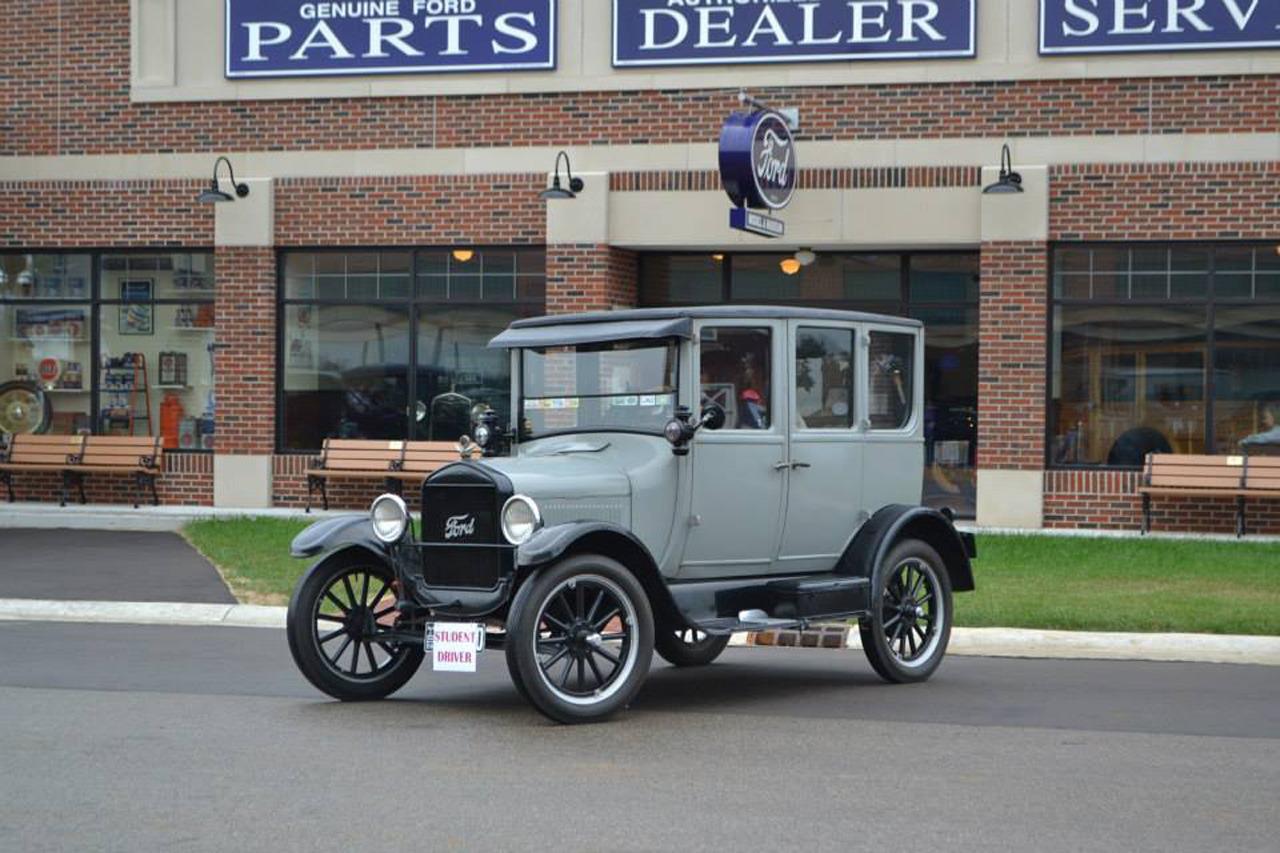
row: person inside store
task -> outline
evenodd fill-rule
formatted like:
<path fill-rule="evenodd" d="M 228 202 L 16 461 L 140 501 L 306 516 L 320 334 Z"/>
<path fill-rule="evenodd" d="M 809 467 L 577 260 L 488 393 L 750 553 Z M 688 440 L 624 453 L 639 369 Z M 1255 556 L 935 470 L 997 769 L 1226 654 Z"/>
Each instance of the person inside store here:
<path fill-rule="evenodd" d="M 1240 444 L 1246 448 L 1250 447 L 1272 445 L 1280 446 L 1280 426 L 1277 422 L 1277 414 L 1280 410 L 1280 402 L 1273 401 L 1263 404 L 1260 418 L 1262 431 L 1250 435 L 1241 440 Z"/>

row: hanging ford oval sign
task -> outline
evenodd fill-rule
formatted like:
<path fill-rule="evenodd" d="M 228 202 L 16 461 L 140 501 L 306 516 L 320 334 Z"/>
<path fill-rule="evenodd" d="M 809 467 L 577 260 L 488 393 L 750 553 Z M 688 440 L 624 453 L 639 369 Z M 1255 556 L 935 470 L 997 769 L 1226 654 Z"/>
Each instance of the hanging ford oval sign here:
<path fill-rule="evenodd" d="M 794 139 L 786 119 L 774 111 L 762 110 L 750 113 L 732 113 L 724 124 L 720 139 L 719 156 L 722 185 L 736 207 L 775 210 L 783 209 L 790 203 L 796 187 L 798 171 Z"/>

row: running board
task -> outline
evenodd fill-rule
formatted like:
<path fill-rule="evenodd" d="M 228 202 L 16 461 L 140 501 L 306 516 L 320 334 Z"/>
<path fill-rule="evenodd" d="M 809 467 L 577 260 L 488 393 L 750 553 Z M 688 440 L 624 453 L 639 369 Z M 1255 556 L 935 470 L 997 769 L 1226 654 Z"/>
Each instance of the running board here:
<path fill-rule="evenodd" d="M 710 634 L 720 635 L 738 632 L 791 629 L 805 626 L 815 621 L 863 616 L 869 611 L 870 584 L 868 578 L 824 574 L 772 579 L 744 579 L 734 585 L 721 581 L 707 583 L 702 591 L 697 583 L 681 584 L 672 588 L 689 624 Z"/>

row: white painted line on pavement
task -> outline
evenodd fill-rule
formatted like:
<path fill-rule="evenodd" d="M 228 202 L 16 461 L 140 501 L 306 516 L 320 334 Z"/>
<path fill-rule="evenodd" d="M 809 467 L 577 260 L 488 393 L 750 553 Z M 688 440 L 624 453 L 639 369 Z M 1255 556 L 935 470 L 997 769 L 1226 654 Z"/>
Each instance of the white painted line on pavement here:
<path fill-rule="evenodd" d="M 1194 634 L 1155 634 L 1054 631 L 1000 628 L 954 628 L 947 653 L 968 656 L 1231 663 L 1280 666 L 1280 637 Z M 284 629 L 287 608 L 249 605 L 175 603 L 67 601 L 16 599 L 0 599 L 0 621 L 39 621 L 181 626 L 216 626 L 267 628 Z M 861 649 L 857 630 L 850 632 L 846 648 Z M 749 646 L 747 634 L 734 634 L 731 646 Z"/>

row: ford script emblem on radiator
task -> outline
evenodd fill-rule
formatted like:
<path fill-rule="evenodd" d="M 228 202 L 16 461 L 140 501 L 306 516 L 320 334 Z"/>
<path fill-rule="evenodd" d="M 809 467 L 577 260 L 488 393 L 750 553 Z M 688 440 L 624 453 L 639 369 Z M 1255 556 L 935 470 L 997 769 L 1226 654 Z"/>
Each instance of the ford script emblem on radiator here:
<path fill-rule="evenodd" d="M 447 541 L 474 535 L 476 530 L 476 520 L 473 514 L 451 516 L 446 520 L 444 537 Z"/>

